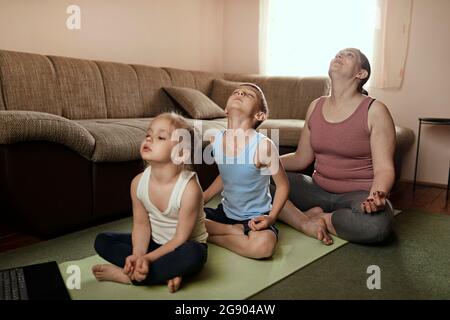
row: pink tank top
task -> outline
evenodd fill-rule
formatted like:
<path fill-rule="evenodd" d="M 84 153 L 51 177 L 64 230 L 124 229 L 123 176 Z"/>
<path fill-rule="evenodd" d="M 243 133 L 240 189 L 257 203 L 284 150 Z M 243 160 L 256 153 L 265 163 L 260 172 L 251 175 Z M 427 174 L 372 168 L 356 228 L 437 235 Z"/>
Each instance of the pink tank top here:
<path fill-rule="evenodd" d="M 315 155 L 315 169 L 313 175 L 313 179 L 320 187 L 329 192 L 336 193 L 343 193 L 361 190 L 365 190 L 370 191 L 373 180 L 373 168 L 370 144 L 370 134 L 368 126 L 368 110 L 374 99 L 370 97 L 365 98 L 356 109 L 353 114 L 343 121 L 336 123 L 331 123 L 326 120 L 323 115 L 323 107 L 326 97 L 321 97 L 309 119 L 308 125 L 310 130 L 310 142 Z"/>

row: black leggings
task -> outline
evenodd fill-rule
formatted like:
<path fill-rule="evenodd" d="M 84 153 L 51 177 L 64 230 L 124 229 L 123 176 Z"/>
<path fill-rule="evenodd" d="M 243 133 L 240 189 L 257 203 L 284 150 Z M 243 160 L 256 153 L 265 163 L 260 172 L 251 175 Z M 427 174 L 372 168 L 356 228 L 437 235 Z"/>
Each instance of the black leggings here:
<path fill-rule="evenodd" d="M 189 276 L 199 272 L 207 261 L 207 244 L 189 240 L 173 251 L 152 262 L 149 267 L 149 271 L 146 279 L 141 282 L 133 281 L 133 284 L 139 285 L 165 284 L 168 280 L 178 276 Z M 130 233 L 113 233 L 108 232 L 98 234 L 95 240 L 94 248 L 101 257 L 111 263 L 121 268 L 124 267 L 126 258 L 132 254 L 132 238 Z M 161 246 L 151 240 L 149 245 L 148 252 L 155 250 Z"/>
<path fill-rule="evenodd" d="M 339 237 L 352 242 L 365 244 L 382 242 L 388 238 L 392 231 L 393 213 L 393 209 L 391 204 L 388 200 L 385 210 L 371 214 L 363 213 L 360 207 L 361 203 L 368 197 L 368 191 L 358 191 L 339 194 L 331 193 L 324 190 L 315 183 L 310 176 L 291 172 L 287 172 L 291 188 L 290 189 L 289 199 L 298 208 L 303 212 L 314 207 L 320 207 L 324 212 L 332 214 L 332 223 Z"/>

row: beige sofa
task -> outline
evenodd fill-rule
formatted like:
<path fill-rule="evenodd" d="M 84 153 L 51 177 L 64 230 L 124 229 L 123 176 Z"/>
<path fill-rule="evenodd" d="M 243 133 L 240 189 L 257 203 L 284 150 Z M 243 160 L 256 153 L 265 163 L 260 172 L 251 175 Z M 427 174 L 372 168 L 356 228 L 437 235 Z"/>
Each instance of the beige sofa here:
<path fill-rule="evenodd" d="M 54 236 L 130 214 L 129 184 L 132 178 L 144 168 L 139 155 L 139 145 L 143 138 L 150 119 L 163 111 L 176 111 L 187 115 L 164 91 L 163 87 L 180 87 L 196 89 L 223 107 L 234 81 L 256 82 L 265 91 L 270 109 L 270 119 L 263 124 L 260 129 L 280 129 L 279 141 L 281 153 L 294 151 L 301 132 L 307 107 L 312 100 L 329 92 L 329 82 L 327 78 L 268 77 L 248 75 L 211 73 L 100 61 L 96 61 L 0 50 L 0 213 L 3 221 L 14 224 L 22 230 L 46 237 Z M 397 126 L 398 160 L 414 139 L 411 130 Z M 213 180 L 217 172 L 214 166 L 196 165 L 203 188 Z M 202 120 L 203 130 L 226 128 L 226 118 Z"/>

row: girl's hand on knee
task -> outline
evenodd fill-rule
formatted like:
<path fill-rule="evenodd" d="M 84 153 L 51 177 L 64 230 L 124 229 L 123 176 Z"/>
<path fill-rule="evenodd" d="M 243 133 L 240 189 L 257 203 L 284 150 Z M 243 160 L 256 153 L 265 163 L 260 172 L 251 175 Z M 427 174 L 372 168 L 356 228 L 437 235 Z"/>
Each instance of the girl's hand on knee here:
<path fill-rule="evenodd" d="M 140 258 L 136 255 L 131 255 L 126 258 L 125 265 L 123 269 L 124 274 L 128 275 L 130 278 L 133 273 L 135 269 L 137 259 Z"/>
<path fill-rule="evenodd" d="M 361 205 L 361 210 L 365 213 L 375 213 L 384 210 L 386 206 L 386 200 L 387 196 L 385 192 L 379 191 L 375 191 L 372 195 L 367 198 Z"/>

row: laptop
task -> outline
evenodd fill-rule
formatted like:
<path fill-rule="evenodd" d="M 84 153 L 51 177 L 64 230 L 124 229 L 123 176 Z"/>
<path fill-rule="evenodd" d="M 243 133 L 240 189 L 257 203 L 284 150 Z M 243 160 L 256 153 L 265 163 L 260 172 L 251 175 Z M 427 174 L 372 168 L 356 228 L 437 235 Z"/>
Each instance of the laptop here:
<path fill-rule="evenodd" d="M 8 269 L 4 270 L 0 270 L 0 300 L 70 300 L 70 296 L 61 275 L 56 261 L 49 262 L 25 266 Z"/>

